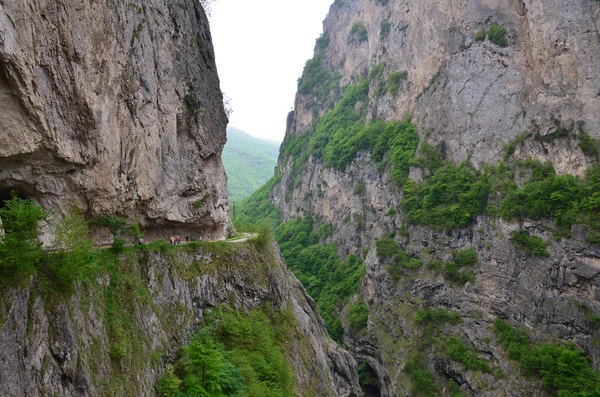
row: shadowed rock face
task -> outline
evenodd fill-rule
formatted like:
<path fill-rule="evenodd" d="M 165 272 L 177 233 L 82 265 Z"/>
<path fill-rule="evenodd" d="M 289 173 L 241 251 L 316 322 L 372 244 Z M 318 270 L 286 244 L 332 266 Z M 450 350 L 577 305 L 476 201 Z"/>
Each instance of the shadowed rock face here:
<path fill-rule="evenodd" d="M 43 205 L 47 211 L 63 216 L 73 205 L 83 209 L 89 217 L 112 213 L 135 218 L 149 234 L 177 230 L 201 233 L 210 239 L 226 236 L 228 207 L 225 175 L 221 161 L 221 152 L 226 140 L 225 128 L 227 121 L 222 102 L 208 22 L 199 2 L 192 0 L 141 0 L 135 3 L 110 0 L 53 1 L 3 0 L 0 4 L 0 179 L 0 189 L 14 189 Z"/>

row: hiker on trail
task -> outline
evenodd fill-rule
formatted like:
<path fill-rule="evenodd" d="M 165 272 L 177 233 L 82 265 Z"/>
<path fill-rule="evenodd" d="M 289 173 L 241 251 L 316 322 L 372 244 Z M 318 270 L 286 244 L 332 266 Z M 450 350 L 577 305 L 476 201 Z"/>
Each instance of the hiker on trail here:
<path fill-rule="evenodd" d="M 180 245 L 181 241 L 181 237 L 178 235 L 177 234 L 176 241 L 176 245 Z"/>
<path fill-rule="evenodd" d="M 187 244 L 189 244 L 189 241 L 190 237 L 188 236 L 185 237 L 186 243 Z"/>
<path fill-rule="evenodd" d="M 174 245 L 175 243 L 175 237 L 173 236 L 171 236 L 170 239 L 171 244 Z"/>

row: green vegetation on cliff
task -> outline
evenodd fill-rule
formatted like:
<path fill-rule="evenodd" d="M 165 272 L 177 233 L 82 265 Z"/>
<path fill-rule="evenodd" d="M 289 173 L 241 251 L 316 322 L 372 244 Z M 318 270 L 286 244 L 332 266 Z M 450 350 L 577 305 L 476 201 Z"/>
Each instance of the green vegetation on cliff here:
<path fill-rule="evenodd" d="M 600 164 L 596 163 L 589 168 L 583 178 L 571 175 L 557 175 L 551 164 L 543 164 L 536 160 L 531 160 L 508 164 L 501 163 L 494 166 L 485 166 L 480 172 L 467 163 L 455 164 L 441 160 L 443 153 L 422 141 L 420 151 L 411 165 L 423 168 L 425 172 L 424 180 L 420 182 L 408 180 L 403 184 L 404 198 L 402 203 L 409 223 L 422 224 L 438 229 L 452 229 L 468 227 L 477 215 L 501 216 L 506 219 L 553 219 L 556 224 L 555 236 L 570 236 L 571 227 L 576 224 L 585 225 L 588 229 L 587 240 L 591 243 L 600 243 L 600 168 Z M 517 172 L 520 179 L 524 181 L 521 187 L 517 187 Z"/>
<path fill-rule="evenodd" d="M 238 202 L 244 198 L 249 196 L 271 178 L 277 162 L 280 145 L 274 142 L 258 139 L 232 127 L 228 127 L 227 142 L 223 150 L 222 158 L 224 167 L 228 176 L 228 188 L 230 201 Z"/>
<path fill-rule="evenodd" d="M 268 195 L 268 189 L 263 187 L 249 198 L 243 201 L 239 209 L 235 222 L 242 227 L 252 227 L 252 225 L 265 224 L 274 229 L 274 236 L 279 245 L 284 258 L 293 272 L 303 284 L 315 302 L 331 336 L 338 343 L 342 342 L 343 329 L 340 317 L 341 311 L 351 296 L 358 292 L 362 280 L 365 274 L 365 266 L 358 257 L 351 255 L 344 260 L 340 259 L 338 255 L 337 246 L 333 243 L 323 243 L 332 232 L 332 225 L 325 224 L 315 225 L 312 217 L 297 217 L 287 222 L 281 223 L 281 215 L 278 209 L 269 202 Z"/>
<path fill-rule="evenodd" d="M 331 337 L 341 344 L 343 332 L 340 316 L 340 312 L 351 296 L 358 292 L 362 280 L 365 274 L 365 266 L 358 257 L 351 255 L 345 260 L 341 260 L 338 256 L 336 244 L 325 244 L 321 243 L 331 232 L 330 226 L 323 224 L 315 228 L 312 217 L 302 218 L 298 217 L 275 228 L 275 237 L 279 244 L 283 256 L 293 272 L 303 284 L 316 303 L 321 315 L 324 319 Z"/>
<path fill-rule="evenodd" d="M 352 25 L 349 35 L 348 40 L 349 43 L 362 43 L 368 41 L 368 32 L 363 23 L 359 21 L 355 21 Z"/>
<path fill-rule="evenodd" d="M 498 24 L 494 24 L 487 30 L 480 31 L 475 34 L 475 40 L 479 41 L 483 41 L 487 36 L 491 42 L 501 47 L 505 47 L 509 44 L 506 38 L 507 29 L 503 26 Z"/>
<path fill-rule="evenodd" d="M 0 216 L 4 233 L 0 238 L 0 280 L 15 282 L 26 278 L 35 271 L 44 255 L 41 244 L 36 241 L 38 222 L 46 217 L 41 208 L 29 200 L 25 200 L 14 195 L 11 199 L 4 203 L 5 207 L 0 210 Z"/>
<path fill-rule="evenodd" d="M 281 148 L 281 156 L 285 159 L 292 157 L 292 173 L 288 190 L 293 189 L 304 166 L 310 156 L 321 158 L 326 166 L 343 171 L 360 151 L 370 152 L 382 169 L 389 165 L 393 176 L 401 185 L 408 176 L 410 166 L 416 152 L 419 140 L 413 124 L 408 120 L 365 124 L 365 117 L 369 96 L 369 80 L 363 79 L 357 84 L 346 87 L 345 93 L 332 110 L 328 112 L 317 121 L 312 129 L 297 137 L 289 135 L 285 138 Z"/>
<path fill-rule="evenodd" d="M 466 163 L 458 165 L 449 163 L 435 171 L 431 177 L 427 179 L 425 183 L 420 184 L 413 181 L 407 181 L 404 185 L 405 196 L 403 204 L 409 222 L 424 224 L 436 228 L 463 228 L 469 226 L 476 215 L 483 213 L 486 206 L 490 188 L 486 176 L 482 175 Z"/>
<path fill-rule="evenodd" d="M 500 204 L 500 215 L 508 219 L 519 219 L 528 218 L 535 219 L 550 218 L 555 220 L 557 227 L 557 236 L 570 235 L 571 226 L 575 224 L 585 224 L 589 229 L 588 240 L 593 243 L 600 242 L 600 165 L 596 164 L 589 168 L 583 178 L 571 175 L 557 175 L 551 165 L 532 161 L 520 163 L 522 170 L 529 174 L 529 181 L 522 187 L 508 192 Z"/>
<path fill-rule="evenodd" d="M 288 360 L 291 356 L 290 341 L 298 348 L 301 362 L 310 362 L 308 343 L 297 330 L 295 320 L 290 310 L 277 307 L 283 301 L 262 302 L 262 306 L 246 313 L 223 307 L 210 312 L 204 300 L 187 302 L 168 293 L 158 298 L 154 294 L 166 285 L 185 285 L 204 276 L 211 276 L 209 283 L 219 283 L 218 278 L 233 272 L 249 287 L 265 291 L 272 286 L 267 269 L 273 265 L 273 253 L 258 242 L 226 243 L 199 242 L 178 246 L 161 241 L 133 247 L 123 246 L 118 249 L 95 249 L 91 244 L 85 222 L 76 214 L 60 223 L 54 251 L 43 250 L 35 240 L 37 221 L 43 217 L 43 211 L 32 202 L 15 197 L 7 203 L 2 213 L 5 229 L 4 244 L 18 234 L 27 251 L 36 250 L 36 256 L 28 255 L 24 260 L 26 273 L 13 271 L 19 266 L 12 257 L 2 256 L 1 295 L 10 297 L 15 284 L 27 284 L 31 305 L 41 303 L 40 317 L 27 309 L 25 337 L 39 337 L 40 321 L 46 321 L 49 344 L 68 327 L 76 327 L 76 337 L 70 342 L 77 353 L 77 371 L 85 370 L 94 389 L 99 395 L 139 395 L 148 382 L 139 382 L 150 371 L 157 370 L 173 357 L 166 355 L 173 341 L 187 339 L 186 332 L 197 323 L 199 302 L 204 314 L 201 329 L 191 337 L 189 345 L 183 348 L 174 365 L 157 387 L 163 396 L 208 395 L 259 395 L 290 396 L 298 394 Z M 229 291 L 228 297 L 214 297 L 238 308 L 245 292 Z M 10 307 L 2 300 L 0 304 L 0 330 L 7 318 Z M 64 308 L 73 318 L 55 318 L 52 314 L 56 308 Z M 311 394 L 313 386 L 308 384 L 302 392 Z"/>
<path fill-rule="evenodd" d="M 325 56 L 325 52 L 318 52 L 313 58 L 306 62 L 302 75 L 298 80 L 298 90 L 301 94 L 310 95 L 312 102 L 310 104 L 315 111 L 321 107 L 330 107 L 338 97 L 340 92 L 339 83 L 341 76 L 338 72 L 332 72 L 327 69 L 324 64 Z M 328 40 L 327 36 L 323 36 L 320 40 L 321 46 L 328 44 Z"/>
<path fill-rule="evenodd" d="M 600 375 L 593 370 L 589 359 L 585 352 L 578 348 L 573 343 L 563 344 L 544 343 L 537 345 L 532 343 L 524 330 L 514 328 L 504 320 L 495 320 L 494 329 L 501 344 L 508 352 L 509 358 L 520 362 L 522 372 L 527 376 L 540 376 L 545 391 L 551 395 L 560 397 L 583 396 L 600 396 Z"/>
<path fill-rule="evenodd" d="M 524 230 L 519 230 L 511 233 L 510 241 L 516 246 L 520 248 L 528 254 L 528 255 L 549 256 L 547 249 L 546 251 L 547 244 L 540 238 L 536 236 L 531 236 L 528 231 Z"/>
<path fill-rule="evenodd" d="M 70 292 L 78 281 L 91 279 L 96 273 L 100 254 L 93 249 L 93 243 L 89 238 L 89 232 L 87 224 L 78 212 L 74 211 L 56 225 L 54 231 L 55 237 L 51 249 L 43 249 L 42 244 L 37 241 L 38 233 L 38 222 L 46 217 L 45 211 L 30 200 L 23 199 L 14 194 L 11 199 L 4 202 L 4 207 L 0 209 L 1 226 L 5 233 L 0 236 L 0 288 L 10 285 L 17 285 L 26 282 L 32 274 L 37 274 L 45 286 L 51 291 L 65 293 Z"/>
<path fill-rule="evenodd" d="M 248 313 L 242 313 L 226 307 L 218 307 L 206 317 L 202 328 L 191 336 L 189 344 L 181 348 L 180 357 L 159 382 L 158 389 L 162 397 L 209 396 L 267 396 L 280 397 L 293 395 L 292 371 L 284 356 L 286 337 L 286 332 L 281 328 L 291 321 L 291 315 L 276 314 L 271 310 L 254 309 Z"/>

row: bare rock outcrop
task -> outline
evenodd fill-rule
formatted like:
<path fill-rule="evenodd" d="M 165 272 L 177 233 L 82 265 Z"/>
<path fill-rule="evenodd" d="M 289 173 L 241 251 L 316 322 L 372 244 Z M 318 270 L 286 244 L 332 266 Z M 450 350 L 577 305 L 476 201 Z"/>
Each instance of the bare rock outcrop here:
<path fill-rule="evenodd" d="M 225 174 L 221 161 L 221 152 L 226 140 L 225 128 L 227 119 L 223 106 L 207 18 L 199 2 L 194 0 L 89 1 L 41 1 L 2 0 L 0 6 L 0 192 L 4 198 L 14 191 L 43 205 L 46 210 L 61 216 L 77 206 L 91 218 L 99 214 L 116 214 L 133 218 L 149 233 L 168 233 L 170 229 L 185 230 L 211 238 L 222 238 L 227 235 L 228 209 Z"/>

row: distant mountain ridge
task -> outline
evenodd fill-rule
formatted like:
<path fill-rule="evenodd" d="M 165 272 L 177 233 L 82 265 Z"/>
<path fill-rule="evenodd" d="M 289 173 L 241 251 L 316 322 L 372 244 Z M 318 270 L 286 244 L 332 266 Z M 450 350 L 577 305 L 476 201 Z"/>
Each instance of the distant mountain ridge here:
<path fill-rule="evenodd" d="M 229 197 L 232 202 L 240 201 L 242 199 L 249 196 L 268 180 L 273 174 L 274 167 L 276 166 L 280 144 L 274 141 L 266 140 L 254 137 L 240 130 L 233 127 L 227 127 L 227 142 L 224 148 L 222 158 L 225 169 L 228 176 L 228 183 Z"/>

